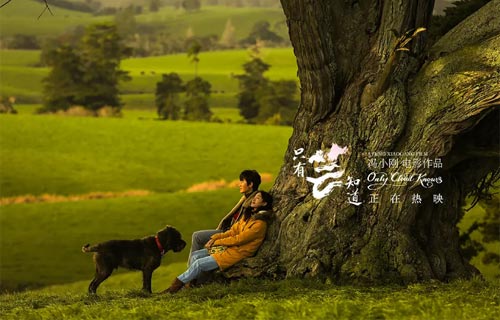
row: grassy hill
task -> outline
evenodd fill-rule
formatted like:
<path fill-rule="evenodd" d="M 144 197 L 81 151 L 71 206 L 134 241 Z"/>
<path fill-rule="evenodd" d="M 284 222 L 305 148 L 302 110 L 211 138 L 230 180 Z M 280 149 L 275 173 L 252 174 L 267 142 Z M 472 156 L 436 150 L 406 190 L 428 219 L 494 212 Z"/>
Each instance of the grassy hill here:
<path fill-rule="evenodd" d="M 20 34 L 40 36 L 56 36 L 64 32 L 72 30 L 79 25 L 85 25 L 105 21 L 110 21 L 111 17 L 94 17 L 90 14 L 56 7 L 50 7 L 54 14 L 53 16 L 47 11 L 38 19 L 38 18 L 43 11 L 45 6 L 43 3 L 33 0 L 27 0 L 21 2 L 13 1 L 9 4 L 0 10 L 0 36 L 11 36 L 16 34 Z"/>
<path fill-rule="evenodd" d="M 194 68 L 186 54 L 177 54 L 157 57 L 137 58 L 125 59 L 122 63 L 122 68 L 130 73 L 132 80 L 122 84 L 122 97 L 126 109 L 154 109 L 154 91 L 162 73 L 178 72 L 185 82 L 194 77 Z M 40 51 L 16 50 L 0 50 L 0 94 L 17 97 L 19 103 L 36 103 L 41 101 L 42 91 L 42 79 L 47 76 L 49 69 L 37 67 Z M 247 50 L 233 50 L 227 51 L 201 52 L 198 75 L 211 82 L 213 91 L 210 104 L 211 107 L 235 107 L 237 102 L 238 81 L 232 75 L 242 73 L 242 65 L 249 59 Z M 262 59 L 271 65 L 271 69 L 265 75 L 272 79 L 297 79 L 297 70 L 296 61 L 291 48 L 269 49 L 262 50 Z"/>
<path fill-rule="evenodd" d="M 200 11 L 190 13 L 182 9 L 177 10 L 170 6 L 164 6 L 157 12 L 147 12 L 145 9 L 143 14 L 136 15 L 137 23 L 158 27 L 172 34 L 184 35 L 190 26 L 196 36 L 216 35 L 220 37 L 229 18 L 235 27 L 235 35 L 238 40 L 242 39 L 248 35 L 252 27 L 257 20 L 267 20 L 273 26 L 280 22 L 284 22 L 285 16 L 281 8 L 241 8 L 217 6 L 203 6 Z M 0 10 L 0 36 L 11 36 L 17 34 L 35 35 L 44 37 L 51 36 L 56 36 L 64 32 L 72 30 L 76 27 L 106 21 L 113 21 L 114 16 L 94 16 L 89 13 L 68 10 L 57 7 L 51 7 L 54 16 L 47 12 L 37 20 L 44 8 L 43 4 L 34 0 L 27 0 L 22 2 L 14 1 Z M 288 36 L 286 28 L 281 27 L 273 29 L 286 40 Z"/>

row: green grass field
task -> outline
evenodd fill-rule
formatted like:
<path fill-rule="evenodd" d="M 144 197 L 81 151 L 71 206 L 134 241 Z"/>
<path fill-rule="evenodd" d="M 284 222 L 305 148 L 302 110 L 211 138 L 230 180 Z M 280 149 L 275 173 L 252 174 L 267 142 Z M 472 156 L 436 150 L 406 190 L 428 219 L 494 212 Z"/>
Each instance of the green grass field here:
<path fill-rule="evenodd" d="M 38 116 L 21 114 L 16 116 L 0 116 L 0 142 L 1 150 L 0 193 L 2 197 L 30 194 L 38 195 L 43 193 L 64 194 L 80 194 L 95 191 L 120 191 L 134 189 L 150 190 L 156 192 L 170 192 L 182 190 L 196 183 L 220 179 L 233 180 L 244 167 L 253 167 L 276 176 L 292 129 L 287 127 L 261 126 L 257 131 L 255 126 L 235 124 L 201 123 L 146 120 L 141 121 L 136 118 L 112 119 L 88 118 L 62 118 L 58 116 Z M 263 144 L 249 156 L 247 151 L 249 147 Z"/>
<path fill-rule="evenodd" d="M 101 286 L 102 293 L 97 297 L 90 297 L 85 294 L 86 282 L 80 282 L 66 286 L 57 286 L 38 291 L 4 295 L 0 296 L 0 311 L 4 319 L 179 319 L 298 319 L 424 319 L 429 320 L 496 319 L 499 313 L 499 295 L 500 283 L 496 282 L 484 282 L 477 279 L 470 281 L 458 281 L 447 284 L 435 283 L 416 284 L 405 287 L 390 286 L 382 287 L 368 287 L 336 286 L 309 280 L 293 280 L 277 281 L 246 279 L 234 282 L 228 285 L 214 284 L 199 288 L 182 290 L 175 295 L 144 295 L 136 289 L 140 286 L 140 279 L 136 273 L 133 277 L 127 275 L 111 277 Z M 172 265 L 156 271 L 153 289 L 157 292 L 167 287 L 179 265 Z"/>
<path fill-rule="evenodd" d="M 137 120 L 149 114 L 144 111 L 127 111 L 121 119 L 99 118 L 75 118 L 55 116 L 38 116 L 30 114 L 32 106 L 22 106 L 20 115 L 0 117 L 0 198 L 32 194 L 78 195 L 98 191 L 148 190 L 155 193 L 149 196 L 70 202 L 7 205 L 0 208 L 1 250 L 1 269 L 2 287 L 10 289 L 68 282 L 87 277 L 93 270 L 91 258 L 80 253 L 81 244 L 115 238 L 134 238 L 154 233 L 166 224 L 175 225 L 188 239 L 194 230 L 214 227 L 240 196 L 236 189 L 197 193 L 182 192 L 195 183 L 224 179 L 230 181 L 237 179 L 240 171 L 246 168 L 255 168 L 262 172 L 277 176 L 292 128 L 282 127 L 227 124 Z M 177 261 L 185 260 L 186 253 L 171 257 Z M 37 273 L 28 271 L 36 264 Z M 261 187 L 268 189 L 272 184 L 268 182 Z"/>
<path fill-rule="evenodd" d="M 192 231 L 215 228 L 222 216 L 229 211 L 240 196 L 237 189 L 224 189 L 210 192 L 157 194 L 141 197 L 122 198 L 71 202 L 9 205 L 1 207 L 0 224 L 2 249 L 1 254 L 1 275 L 2 289 L 13 289 L 30 288 L 59 283 L 68 283 L 80 280 L 91 279 L 94 269 L 91 255 L 82 253 L 81 246 L 87 243 L 96 243 L 112 239 L 134 239 L 153 234 L 168 224 L 175 226 L 183 235 L 184 240 L 190 244 Z M 164 265 L 174 262 L 184 262 L 187 258 L 189 246 L 180 253 L 168 253 L 163 260 Z M 267 183 L 263 188 L 268 189 L 271 185 Z"/>
<path fill-rule="evenodd" d="M 186 54 L 176 54 L 167 56 L 125 59 L 122 63 L 122 68 L 130 73 L 134 80 L 124 85 L 124 91 L 140 90 L 146 92 L 154 92 L 154 84 L 159 80 L 162 73 L 177 72 L 186 80 L 194 77 L 194 66 L 190 61 Z M 238 81 L 231 76 L 243 73 L 242 65 L 249 60 L 249 54 L 247 50 L 229 50 L 223 51 L 202 52 L 199 56 L 200 61 L 198 65 L 199 75 L 212 83 L 212 89 L 218 91 L 222 90 L 236 92 L 238 85 Z M 273 80 L 284 79 L 297 79 L 297 67 L 295 57 L 291 48 L 270 48 L 262 50 L 262 59 L 267 63 L 271 65 L 270 69 L 265 75 Z M 147 83 L 147 87 L 144 87 L 144 83 Z"/>

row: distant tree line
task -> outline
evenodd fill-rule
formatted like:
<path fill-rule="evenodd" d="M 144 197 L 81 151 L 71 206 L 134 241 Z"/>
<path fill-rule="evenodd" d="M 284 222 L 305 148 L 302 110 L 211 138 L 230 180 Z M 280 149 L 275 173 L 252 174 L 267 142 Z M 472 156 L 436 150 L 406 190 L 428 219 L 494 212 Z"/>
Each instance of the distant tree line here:
<path fill-rule="evenodd" d="M 122 8 L 112 8 L 104 13 L 113 16 L 120 35 L 128 47 L 132 48 L 132 56 L 145 57 L 185 52 L 188 42 L 193 39 L 201 43 L 206 51 L 214 50 L 246 48 L 254 44 L 257 40 L 264 41 L 268 47 L 274 47 L 289 46 L 289 40 L 278 35 L 276 31 L 282 32 L 287 28 L 284 20 L 272 24 L 265 20 L 256 21 L 247 37 L 240 40 L 236 38 L 236 29 L 230 18 L 226 21 L 226 25 L 220 34 L 197 35 L 195 30 L 189 26 L 185 35 L 178 32 L 169 32 L 163 24 L 147 23 L 138 23 L 135 15 L 142 13 L 142 6 L 130 5 Z M 0 42 L 0 48 L 13 49 L 39 49 L 54 42 L 50 37 L 20 34 L 16 34 L 11 36 L 3 36 Z M 75 9 L 74 4 L 79 3 L 86 12 L 92 8 L 100 8 L 100 3 L 95 0 L 90 0 L 85 2 L 75 2 L 67 0 L 56 0 L 57 4 L 69 9 Z M 56 37 L 62 40 L 69 38 L 73 39 L 81 36 L 83 27 L 79 26 Z M 158 10 L 163 3 L 159 0 L 150 0 L 149 11 Z M 186 1 L 186 10 L 191 7 Z"/>
<path fill-rule="evenodd" d="M 149 0 L 146 5 L 148 10 L 151 12 L 156 12 L 163 6 L 171 6 L 178 9 L 183 9 L 187 11 L 196 11 L 201 9 L 202 5 L 238 7 L 281 7 L 279 0 Z M 68 0 L 50 0 L 48 5 L 81 12 L 92 13 L 96 15 L 107 15 L 115 13 L 127 6 L 132 5 L 128 1 L 125 6 L 120 5 L 110 6 L 104 6 L 99 0 L 84 0 L 80 1 Z M 134 4 L 138 14 L 143 12 L 143 5 Z M 42 0 L 37 0 L 40 2 L 45 2 Z"/>
<path fill-rule="evenodd" d="M 272 30 L 270 23 L 264 20 L 256 22 L 249 34 L 246 38 L 239 40 L 236 37 L 236 29 L 233 24 L 231 18 L 227 20 L 225 27 L 220 36 L 214 35 L 199 36 L 195 34 L 192 28 L 187 29 L 186 35 L 171 33 L 159 26 L 137 23 L 133 12 L 133 8 L 126 8 L 117 13 L 114 20 L 119 33 L 128 47 L 132 48 L 131 55 L 137 57 L 154 56 L 185 52 L 190 42 L 194 40 L 202 44 L 206 51 L 218 50 L 246 48 L 256 43 L 256 41 L 264 41 L 268 47 L 276 47 L 287 46 L 288 40 L 284 39 Z M 72 41 L 82 36 L 82 30 L 85 28 L 80 26 L 71 31 L 55 37 L 42 39 L 33 35 L 18 34 L 4 38 L 1 47 L 9 49 L 23 49 L 34 50 L 49 46 L 56 42 L 65 41 L 69 39 Z"/>
<path fill-rule="evenodd" d="M 101 2 L 97 0 L 71 1 L 73 0 L 49 0 L 48 2 L 51 7 L 57 7 L 66 9 L 76 11 L 91 13 L 95 15 L 110 15 L 114 14 L 119 11 L 122 7 L 107 6 L 103 6 Z M 136 13 L 139 14 L 143 12 L 143 6 L 134 6 L 136 9 Z M 158 2 L 158 7 L 162 1 L 158 0 L 150 0 Z M 40 2 L 44 2 L 44 0 L 37 0 Z"/>
<path fill-rule="evenodd" d="M 93 13 L 97 11 L 101 6 L 101 3 L 97 1 L 89 0 L 79 2 L 75 1 L 65 0 L 49 0 L 49 5 L 51 6 L 58 7 L 70 10 L 78 11 L 82 12 Z M 44 0 L 40 0 L 38 1 L 44 3 Z"/>
<path fill-rule="evenodd" d="M 135 21 L 135 15 L 143 13 L 143 6 L 134 4 L 123 7 L 105 7 L 97 0 L 74 1 L 70 0 L 50 0 L 50 5 L 84 12 L 90 12 L 96 15 L 114 15 L 122 36 L 126 33 L 126 40 L 129 47 L 133 48 L 132 55 L 137 56 L 149 56 L 185 52 L 186 36 L 169 32 L 162 25 L 140 24 Z M 268 21 L 262 20 L 255 23 L 249 35 L 240 41 L 235 38 L 235 27 L 229 18 L 221 35 L 210 35 L 202 36 L 194 35 L 198 41 L 202 42 L 205 50 L 213 50 L 239 48 L 254 44 L 256 39 L 267 41 L 267 46 L 288 46 L 290 41 L 277 35 L 276 30 L 283 30 L 287 28 L 284 20 L 271 25 Z M 457 0 L 444 10 L 444 15 L 433 16 L 427 35 L 430 39 L 430 45 L 465 18 L 491 0 Z M 239 7 L 243 6 L 270 7 L 279 6 L 279 0 L 150 0 L 147 9 L 151 12 L 157 11 L 163 6 L 172 6 L 189 11 L 197 11 L 204 5 L 219 5 Z M 2 37 L 1 48 L 14 49 L 41 49 L 44 39 L 33 35 L 16 34 L 12 36 Z"/>
<path fill-rule="evenodd" d="M 220 35 L 197 35 L 195 30 L 191 27 L 186 30 L 186 34 L 173 33 L 166 31 L 162 25 L 141 24 L 136 22 L 134 6 L 120 10 L 115 16 L 115 20 L 120 34 L 125 40 L 128 46 L 132 48 L 132 55 L 143 57 L 185 52 L 193 39 L 201 44 L 206 51 L 226 49 L 246 48 L 256 43 L 257 40 L 265 42 L 267 47 L 280 47 L 289 45 L 289 40 L 278 35 L 273 29 L 287 28 L 284 21 L 278 21 L 273 27 L 268 21 L 262 20 L 256 21 L 249 34 L 246 38 L 239 40 L 236 37 L 236 29 L 229 17 L 224 28 Z"/>
<path fill-rule="evenodd" d="M 240 7 L 281 7 L 281 4 L 279 0 L 196 0 L 196 2 L 200 2 L 200 6 L 206 5 L 211 6 L 217 6 Z M 184 2 L 189 2 L 192 0 L 164 0 L 165 5 L 172 6 L 176 8 L 183 7 Z"/>

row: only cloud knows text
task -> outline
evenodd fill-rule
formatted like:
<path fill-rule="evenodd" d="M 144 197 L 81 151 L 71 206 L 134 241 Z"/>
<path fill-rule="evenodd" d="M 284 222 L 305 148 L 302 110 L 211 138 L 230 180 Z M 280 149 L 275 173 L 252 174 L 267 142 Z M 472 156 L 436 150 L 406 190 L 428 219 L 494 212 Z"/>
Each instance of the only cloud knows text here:
<path fill-rule="evenodd" d="M 388 185 L 397 186 L 403 186 L 407 184 L 412 182 L 416 182 L 425 188 L 432 188 L 436 184 L 440 184 L 444 181 L 441 176 L 435 177 L 427 177 L 427 174 L 402 174 L 397 172 L 390 174 L 383 172 L 370 172 L 367 176 L 366 181 L 369 183 L 367 187 L 370 190 L 376 190 Z"/>

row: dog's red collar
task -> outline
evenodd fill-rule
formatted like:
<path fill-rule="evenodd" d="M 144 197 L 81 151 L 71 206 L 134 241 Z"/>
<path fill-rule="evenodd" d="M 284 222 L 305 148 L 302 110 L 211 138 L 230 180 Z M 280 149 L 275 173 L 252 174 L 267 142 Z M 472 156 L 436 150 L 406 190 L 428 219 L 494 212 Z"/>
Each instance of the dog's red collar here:
<path fill-rule="evenodd" d="M 165 254 L 165 251 L 159 240 L 158 235 L 155 235 L 155 238 L 156 244 L 158 248 L 159 249 L 162 256 Z"/>

